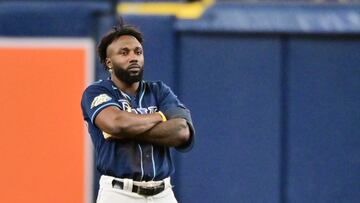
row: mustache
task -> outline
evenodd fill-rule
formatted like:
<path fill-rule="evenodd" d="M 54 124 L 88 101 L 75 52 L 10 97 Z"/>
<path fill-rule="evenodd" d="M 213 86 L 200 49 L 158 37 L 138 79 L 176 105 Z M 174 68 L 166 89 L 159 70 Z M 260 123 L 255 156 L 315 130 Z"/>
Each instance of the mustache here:
<path fill-rule="evenodd" d="M 144 67 L 139 65 L 140 64 L 134 63 L 134 64 L 130 64 L 127 68 L 127 69 L 138 68 L 142 69 Z"/>

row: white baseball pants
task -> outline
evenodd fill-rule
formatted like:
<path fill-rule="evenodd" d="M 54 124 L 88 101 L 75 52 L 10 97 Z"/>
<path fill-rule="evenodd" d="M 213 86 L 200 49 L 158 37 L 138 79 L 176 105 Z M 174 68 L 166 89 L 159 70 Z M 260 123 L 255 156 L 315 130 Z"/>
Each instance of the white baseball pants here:
<path fill-rule="evenodd" d="M 178 203 L 174 195 L 170 181 L 170 178 L 164 179 L 165 188 L 163 192 L 160 193 L 153 196 L 143 196 L 136 193 L 132 192 L 133 180 L 129 179 L 119 179 L 109 176 L 102 175 L 100 179 L 100 185 L 97 199 L 97 203 Z M 119 180 L 124 183 L 124 189 L 117 188 L 113 188 L 112 181 L 115 179 Z"/>

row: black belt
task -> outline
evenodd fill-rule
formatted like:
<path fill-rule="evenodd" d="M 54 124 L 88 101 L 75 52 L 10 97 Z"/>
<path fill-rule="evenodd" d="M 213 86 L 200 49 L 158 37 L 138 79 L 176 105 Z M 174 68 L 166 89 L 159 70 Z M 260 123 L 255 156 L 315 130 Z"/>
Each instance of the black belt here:
<path fill-rule="evenodd" d="M 132 192 L 136 193 L 140 195 L 147 196 L 152 196 L 160 193 L 165 190 L 165 186 L 164 182 L 159 185 L 160 186 L 150 187 L 145 187 L 137 186 L 133 184 L 132 191 Z M 114 179 L 112 182 L 113 189 L 115 187 L 117 187 L 123 190 L 124 185 L 121 181 Z"/>

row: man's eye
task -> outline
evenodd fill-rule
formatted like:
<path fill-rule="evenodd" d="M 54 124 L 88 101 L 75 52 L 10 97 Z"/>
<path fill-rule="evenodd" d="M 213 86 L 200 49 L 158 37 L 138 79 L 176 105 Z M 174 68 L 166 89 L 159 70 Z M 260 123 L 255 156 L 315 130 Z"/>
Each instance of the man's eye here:
<path fill-rule="evenodd" d="M 123 51 L 124 52 L 120 52 L 120 55 L 126 56 L 127 54 L 127 52 Z"/>

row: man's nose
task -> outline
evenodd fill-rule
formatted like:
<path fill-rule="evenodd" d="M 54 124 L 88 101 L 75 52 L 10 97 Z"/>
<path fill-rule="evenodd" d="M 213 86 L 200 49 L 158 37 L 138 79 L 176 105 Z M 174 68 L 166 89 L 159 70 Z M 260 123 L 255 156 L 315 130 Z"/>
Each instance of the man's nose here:
<path fill-rule="evenodd" d="M 139 56 L 137 54 L 133 53 L 131 53 L 129 63 L 137 63 L 138 62 L 138 58 Z"/>
<path fill-rule="evenodd" d="M 139 60 L 135 57 L 131 58 L 133 59 L 130 59 L 129 63 L 134 64 L 132 63 L 137 63 L 138 61 Z"/>

